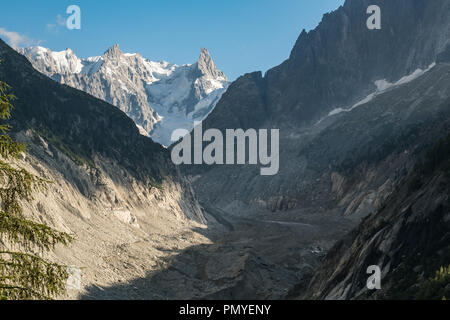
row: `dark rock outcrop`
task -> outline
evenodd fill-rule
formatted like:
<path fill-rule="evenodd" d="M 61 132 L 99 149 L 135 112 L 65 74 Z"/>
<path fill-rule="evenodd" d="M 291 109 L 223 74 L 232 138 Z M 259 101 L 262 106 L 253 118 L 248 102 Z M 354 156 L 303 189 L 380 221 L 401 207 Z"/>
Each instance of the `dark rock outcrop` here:
<path fill-rule="evenodd" d="M 313 299 L 439 299 L 450 296 L 450 277 L 448 271 L 450 263 L 450 137 L 441 141 L 428 153 L 427 157 L 387 200 L 379 211 L 369 216 L 354 230 L 340 241 L 330 250 L 321 266 L 314 274 L 308 286 L 300 289 L 298 293 L 302 298 Z M 378 265 L 382 271 L 381 290 L 367 290 L 366 283 L 369 276 L 366 271 L 370 265 Z"/>

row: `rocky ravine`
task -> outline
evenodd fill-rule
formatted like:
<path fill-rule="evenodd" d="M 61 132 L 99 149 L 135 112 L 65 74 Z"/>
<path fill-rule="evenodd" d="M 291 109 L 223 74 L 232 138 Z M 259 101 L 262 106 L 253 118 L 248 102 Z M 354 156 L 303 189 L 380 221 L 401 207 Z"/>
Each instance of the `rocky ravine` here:
<path fill-rule="evenodd" d="M 47 191 L 36 193 L 34 202 L 24 204 L 30 217 L 76 235 L 75 243 L 67 248 L 59 247 L 51 255 L 52 259 L 82 269 L 82 290 L 69 290 L 68 298 L 98 299 L 251 298 L 281 298 L 286 294 L 289 287 L 297 282 L 304 272 L 313 270 L 325 250 L 348 229 L 347 222 L 313 216 L 299 220 L 292 216 L 268 215 L 263 221 L 249 217 L 230 217 L 214 207 L 201 209 L 189 184 L 171 163 L 168 151 L 140 134 L 131 119 L 116 108 L 87 94 L 57 83 L 33 69 L 29 62 L 0 41 L 1 78 L 12 86 L 17 97 L 12 122 L 15 138 L 28 144 L 28 154 L 17 163 L 52 181 Z M 342 226 L 331 230 L 331 224 Z"/>
<path fill-rule="evenodd" d="M 12 86 L 17 97 L 12 122 L 15 138 L 27 144 L 29 153 L 21 159 L 19 164 L 48 179 L 54 181 L 46 192 L 36 193 L 35 201 L 25 205 L 30 217 L 76 235 L 74 244 L 66 248 L 58 247 L 50 258 L 82 269 L 82 290 L 69 290 L 68 298 L 98 299 L 249 298 L 281 298 L 286 294 L 289 287 L 297 282 L 305 272 L 311 272 L 317 265 L 318 259 L 348 228 L 348 222 L 315 215 L 298 220 L 295 216 L 270 214 L 262 221 L 251 217 L 230 217 L 214 207 L 201 209 L 188 183 L 170 162 L 168 151 L 140 134 L 132 121 L 116 108 L 86 94 L 55 82 L 34 70 L 27 60 L 0 41 L 1 78 Z M 330 228 L 331 224 L 342 227 Z"/>
<path fill-rule="evenodd" d="M 163 239 L 168 245 L 157 249 L 165 254 L 155 267 L 124 283 L 115 282 L 106 286 L 93 284 L 85 288 L 81 298 L 283 298 L 295 283 L 306 284 L 328 249 L 367 215 L 382 208 L 389 196 L 421 159 L 429 147 L 449 132 L 449 70 L 448 52 L 444 50 L 448 39 L 448 1 L 380 1 L 386 22 L 392 25 L 379 33 L 368 33 L 364 26 L 368 1 L 349 1 L 334 13 L 327 15 L 316 30 L 302 34 L 289 60 L 262 77 L 259 73 L 247 75 L 234 82 L 206 121 L 204 127 L 227 128 L 281 128 L 281 172 L 275 177 L 260 177 L 258 168 L 247 166 L 227 166 L 186 168 L 204 204 L 209 230 L 199 225 L 188 234 L 194 241 L 169 249 L 178 233 Z M 31 87 L 45 77 L 29 76 L 30 69 L 11 68 L 11 60 L 5 59 L 6 71 L 11 69 L 6 79 L 22 94 L 33 93 L 32 99 L 18 101 L 16 115 L 23 123 L 14 123 L 23 137 L 31 136 L 27 131 L 30 127 L 78 165 L 92 166 L 105 173 L 102 184 L 110 185 L 102 199 L 113 193 L 121 202 L 110 221 L 121 222 L 115 216 L 128 217 L 125 207 L 136 208 L 130 196 L 122 196 L 114 172 L 120 172 L 115 164 L 146 185 L 158 189 L 163 181 L 183 181 L 166 161 L 163 150 L 140 137 L 121 113 L 100 111 L 111 107 L 92 98 L 60 86 L 44 90 Z M 360 281 L 339 283 L 345 271 L 332 283 L 322 283 L 330 269 L 318 277 L 318 290 L 313 290 L 314 297 L 323 298 L 336 287 L 332 297 L 353 297 Z M 128 249 L 114 251 L 112 269 L 118 274 L 132 268 L 117 257 L 124 255 L 129 262 Z M 73 183 L 85 197 L 97 194 L 84 183 Z M 184 213 L 183 203 L 195 208 L 183 188 L 186 201 L 177 201 Z M 135 214 L 140 227 L 153 224 Z M 350 258 L 347 265 L 363 263 Z M 194 209 L 194 221 L 202 215 Z M 81 106 L 81 114 L 72 113 Z M 168 190 L 179 190 L 171 184 Z M 121 172 L 121 180 L 128 181 Z M 103 108 L 92 108 L 99 103 Z M 18 65 L 26 63 L 16 59 Z"/>
<path fill-rule="evenodd" d="M 261 221 L 279 219 L 278 226 L 291 222 L 300 222 L 313 214 L 319 220 L 309 224 L 323 226 L 327 219 L 353 220 L 348 225 L 356 227 L 364 217 L 381 209 L 397 186 L 411 173 L 416 163 L 422 160 L 427 150 L 450 131 L 450 62 L 449 58 L 450 20 L 447 14 L 450 2 L 444 0 L 432 1 L 411 0 L 391 1 L 349 1 L 337 10 L 327 15 L 316 29 L 309 32 L 302 32 L 288 60 L 263 75 L 257 72 L 243 76 L 233 83 L 203 124 L 203 129 L 216 128 L 222 130 L 234 128 L 280 128 L 280 171 L 276 176 L 260 177 L 259 166 L 184 166 L 185 172 L 190 175 L 196 192 L 203 203 L 223 209 L 225 218 L 236 216 Z M 370 4 L 379 4 L 383 13 L 383 28 L 378 32 L 369 31 L 365 26 L 365 11 Z M 301 261 L 310 266 L 317 266 L 320 260 L 304 260 L 298 255 L 294 264 L 287 263 L 293 271 Z M 296 269 L 296 275 L 304 278 L 298 283 L 308 283 L 311 273 Z M 330 226 L 329 232 L 335 231 L 334 241 L 346 233 L 341 229 Z M 347 287 L 340 286 L 335 297 L 353 297 L 343 293 Z M 327 283 L 327 291 L 315 297 L 324 298 L 333 288 L 333 283 Z M 333 273 L 331 261 L 321 280 Z M 302 252 L 293 242 L 287 241 L 293 252 Z M 348 259 L 346 263 L 359 265 L 360 261 Z M 356 274 L 349 272 L 346 277 L 360 276 L 364 270 Z M 257 235 L 262 238 L 265 230 L 262 226 Z M 283 245 L 274 240 L 273 247 Z M 356 285 L 350 280 L 345 285 Z M 287 251 L 280 249 L 288 258 Z"/>
<path fill-rule="evenodd" d="M 304 146 L 305 152 L 313 161 L 314 169 L 325 173 L 307 185 L 301 204 L 295 198 L 279 197 L 275 199 L 263 198 L 250 209 L 236 201 L 226 205 L 226 211 L 217 207 L 222 201 L 202 204 L 206 211 L 227 229 L 211 229 L 204 233 L 213 241 L 208 245 L 193 246 L 177 253 L 167 261 L 167 267 L 127 284 L 115 285 L 102 291 L 92 287 L 88 295 L 103 297 L 123 297 L 134 291 L 135 297 L 154 299 L 159 295 L 169 298 L 274 299 L 303 297 L 308 292 L 305 288 L 328 250 L 354 228 L 368 215 L 389 205 L 392 194 L 433 143 L 450 130 L 449 63 L 439 57 L 437 65 L 419 78 L 380 94 L 373 100 L 348 113 L 343 113 L 325 120 L 316 137 Z M 339 275 L 345 274 L 349 277 L 344 284 L 356 286 L 352 281 L 356 277 L 367 279 L 364 267 L 369 258 L 360 260 L 356 254 L 344 262 L 355 269 L 344 269 Z M 389 117 L 394 107 L 400 113 L 373 131 L 365 131 L 367 120 Z M 340 250 L 334 260 L 330 260 L 319 281 L 324 281 L 340 268 L 336 260 L 344 253 Z M 317 155 L 336 154 L 347 148 L 352 151 L 342 153 L 344 159 L 336 159 L 339 166 L 328 172 L 329 158 Z M 431 213 L 433 199 L 422 203 L 424 215 Z M 375 140 L 372 150 L 363 148 L 368 135 Z M 363 235 L 360 226 L 349 235 Z M 331 298 L 352 298 L 339 292 Z M 340 142 L 334 145 L 323 143 L 331 138 Z M 333 290 L 335 282 L 327 283 L 327 290 Z M 255 186 L 249 185 L 246 190 L 254 190 Z M 390 144 L 382 137 L 387 134 Z M 325 294 L 313 297 L 325 298 Z M 386 255 L 394 254 L 387 250 Z M 440 189 L 441 194 L 447 192 Z"/>

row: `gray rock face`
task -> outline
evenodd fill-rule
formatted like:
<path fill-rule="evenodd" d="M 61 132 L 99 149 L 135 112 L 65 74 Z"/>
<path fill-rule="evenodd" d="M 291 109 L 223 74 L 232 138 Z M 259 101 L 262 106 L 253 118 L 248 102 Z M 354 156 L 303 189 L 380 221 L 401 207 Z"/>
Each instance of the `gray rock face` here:
<path fill-rule="evenodd" d="M 83 59 L 79 59 L 71 49 L 60 52 L 53 52 L 48 49 L 40 47 L 32 47 L 18 50 L 26 56 L 37 70 L 59 82 L 81 90 L 110 103 L 118 107 L 134 120 L 144 133 L 151 136 L 153 140 L 165 145 L 171 145 L 170 135 L 174 129 L 192 129 L 194 121 L 201 121 L 212 110 L 219 99 L 228 86 L 228 81 L 225 75 L 216 68 L 207 49 L 202 49 L 198 61 L 191 65 L 179 66 L 165 62 L 155 62 L 145 59 L 139 54 L 124 54 L 117 44 L 107 50 L 102 56 Z"/>
<path fill-rule="evenodd" d="M 405 83 L 424 73 L 445 49 L 450 40 L 450 19 L 446 13 L 450 8 L 449 1 L 346 1 L 345 5 L 325 16 L 317 28 L 309 32 L 302 31 L 288 60 L 268 71 L 266 75 L 255 73 L 244 75 L 233 83 L 203 124 L 203 128 L 233 129 L 238 128 L 280 128 L 280 171 L 275 177 L 260 177 L 257 166 L 186 166 L 186 172 L 197 177 L 194 183 L 200 197 L 205 201 L 228 203 L 236 200 L 247 204 L 266 203 L 270 209 L 279 197 L 295 199 L 298 207 L 321 202 L 338 201 L 330 191 L 332 173 L 336 172 L 346 177 L 346 189 L 352 184 L 358 191 L 344 199 L 361 199 L 351 204 L 353 213 L 361 205 L 361 212 L 367 212 L 369 203 L 377 203 L 388 193 L 395 178 L 388 182 L 390 175 L 410 167 L 409 160 L 416 157 L 403 157 L 401 153 L 410 148 L 424 149 L 418 141 L 404 140 L 414 130 L 419 130 L 422 123 L 432 126 L 432 121 L 445 121 L 437 115 L 447 109 L 430 111 L 423 119 L 420 114 L 429 103 L 411 88 L 418 86 L 423 94 L 438 104 L 447 99 L 448 89 L 442 88 L 431 95 L 427 95 L 429 88 L 440 87 L 438 77 L 428 77 L 429 83 L 417 82 L 413 85 Z M 379 5 L 382 11 L 382 29 L 374 31 L 366 28 L 366 8 L 373 3 Z M 383 155 L 370 162 L 362 154 L 374 155 L 378 152 Z M 393 87 L 400 88 L 403 83 L 408 89 L 387 94 Z M 446 130 L 436 125 L 436 135 L 442 134 Z M 386 192 L 384 196 L 374 195 L 380 187 Z M 390 141 L 399 141 L 395 147 Z M 369 181 L 376 182 L 371 187 Z"/>
<path fill-rule="evenodd" d="M 206 48 L 202 48 L 201 51 L 199 60 L 197 62 L 197 67 L 199 71 L 200 71 L 202 76 L 205 76 L 209 78 L 226 78 L 225 74 L 217 69 L 211 57 L 209 52 Z"/>
<path fill-rule="evenodd" d="M 380 210 L 370 216 L 356 229 L 335 245 L 329 252 L 320 268 L 315 272 L 309 284 L 296 293 L 303 298 L 329 299 L 442 299 L 450 294 L 448 274 L 442 268 L 448 268 L 450 251 L 449 241 L 450 233 L 450 203 L 449 198 L 450 136 L 432 149 L 424 163 L 417 168 L 411 176 L 405 179 Z M 367 290 L 366 283 L 369 275 L 365 272 L 370 265 L 378 265 L 381 271 L 381 290 Z"/>
<path fill-rule="evenodd" d="M 288 59 L 278 67 L 268 71 L 266 76 L 268 108 L 273 112 L 287 114 L 294 119 L 296 123 L 319 119 L 334 107 L 350 105 L 364 97 L 375 90 L 374 81 L 382 79 L 393 82 L 404 76 L 412 73 L 418 68 L 425 68 L 436 60 L 437 54 L 444 50 L 450 39 L 450 23 L 447 13 L 450 9 L 450 4 L 444 0 L 433 1 L 403 0 L 394 2 L 386 0 L 372 1 L 346 1 L 344 5 L 334 12 L 324 15 L 323 20 L 316 29 L 309 32 L 302 31 Z M 376 31 L 366 29 L 367 7 L 374 4 L 380 6 L 382 18 L 382 29 Z"/>

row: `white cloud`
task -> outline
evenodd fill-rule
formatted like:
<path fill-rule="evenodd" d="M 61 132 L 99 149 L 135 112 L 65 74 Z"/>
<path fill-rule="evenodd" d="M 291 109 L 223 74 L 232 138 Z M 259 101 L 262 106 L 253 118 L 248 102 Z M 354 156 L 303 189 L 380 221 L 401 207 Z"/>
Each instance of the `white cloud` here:
<path fill-rule="evenodd" d="M 19 34 L 18 32 L 10 31 L 4 28 L 0 28 L 0 37 L 4 38 L 8 43 L 11 47 L 16 48 L 23 46 L 29 46 L 38 43 L 24 35 Z"/>

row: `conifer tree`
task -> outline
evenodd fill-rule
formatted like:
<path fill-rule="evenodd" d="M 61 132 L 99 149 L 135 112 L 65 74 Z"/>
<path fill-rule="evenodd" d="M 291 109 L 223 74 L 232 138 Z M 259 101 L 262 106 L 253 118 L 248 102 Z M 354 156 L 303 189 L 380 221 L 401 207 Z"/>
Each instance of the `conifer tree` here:
<path fill-rule="evenodd" d="M 11 115 L 11 111 L 13 107 L 11 103 L 16 97 L 10 93 L 11 87 L 7 84 L 0 81 L 0 120 L 4 123 L 0 123 L 0 299 L 6 300 L 25 299 L 50 299 L 64 292 L 68 274 L 66 266 L 50 262 L 41 257 L 43 253 L 54 248 L 57 243 L 68 245 L 74 239 L 69 234 L 57 231 L 45 225 L 33 222 L 24 217 L 21 202 L 31 200 L 33 191 L 44 188 L 49 181 L 43 179 L 11 163 L 11 160 L 17 159 L 21 152 L 25 152 L 25 146 L 13 140 L 8 134 L 11 128 L 5 122 Z"/>

